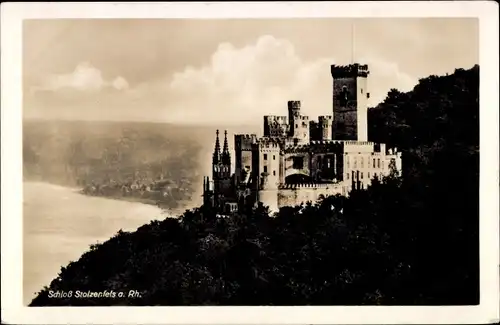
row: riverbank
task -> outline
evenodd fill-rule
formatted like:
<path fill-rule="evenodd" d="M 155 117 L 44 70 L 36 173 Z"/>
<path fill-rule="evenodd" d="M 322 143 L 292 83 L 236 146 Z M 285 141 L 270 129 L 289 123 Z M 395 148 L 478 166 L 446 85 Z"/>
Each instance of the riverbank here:
<path fill-rule="evenodd" d="M 160 201 L 148 198 L 139 197 L 135 196 L 107 195 L 96 195 L 85 193 L 83 189 L 79 189 L 77 192 L 82 195 L 90 197 L 102 198 L 127 202 L 135 203 L 139 203 L 147 205 L 154 206 L 160 209 L 165 212 L 168 212 L 171 216 L 176 217 L 181 214 L 187 209 L 189 209 L 189 202 L 185 202 L 183 201 L 178 203 L 178 207 L 174 208 L 169 207 L 167 204 Z"/>
<path fill-rule="evenodd" d="M 78 260 L 82 254 L 89 250 L 90 245 L 104 242 L 114 235 L 121 229 L 125 231 L 134 231 L 139 227 L 153 220 L 162 220 L 175 214 L 149 204 L 81 194 L 80 189 L 40 182 L 23 182 L 23 304 L 29 304 L 36 293 L 56 277 L 62 266 L 66 266 L 69 262 Z"/>

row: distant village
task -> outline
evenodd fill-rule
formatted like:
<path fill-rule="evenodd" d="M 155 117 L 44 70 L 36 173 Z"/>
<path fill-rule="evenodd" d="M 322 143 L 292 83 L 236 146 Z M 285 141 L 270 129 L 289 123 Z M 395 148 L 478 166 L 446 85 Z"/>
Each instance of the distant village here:
<path fill-rule="evenodd" d="M 156 180 L 140 179 L 122 182 L 111 179 L 106 182 L 98 182 L 94 181 L 84 187 L 81 192 L 86 195 L 109 197 L 121 199 L 126 199 L 159 206 L 172 208 L 176 207 L 179 201 L 190 198 L 190 193 L 192 186 L 191 181 L 187 178 L 182 180 L 179 184 L 167 179 L 163 179 L 161 176 Z"/>

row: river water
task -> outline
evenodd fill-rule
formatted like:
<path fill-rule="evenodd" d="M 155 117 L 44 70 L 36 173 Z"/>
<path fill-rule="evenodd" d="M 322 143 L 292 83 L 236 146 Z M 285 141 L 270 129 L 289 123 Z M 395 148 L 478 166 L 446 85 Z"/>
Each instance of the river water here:
<path fill-rule="evenodd" d="M 50 283 L 59 273 L 61 266 L 65 266 L 71 261 L 75 261 L 96 242 L 104 242 L 120 230 L 133 231 L 144 224 L 156 219 L 163 219 L 167 216 L 157 207 L 140 203 L 85 196 L 76 192 L 79 190 L 45 183 L 24 182 L 23 215 L 23 226 L 24 230 L 23 241 L 23 300 L 25 305 L 29 304 L 37 292 Z"/>

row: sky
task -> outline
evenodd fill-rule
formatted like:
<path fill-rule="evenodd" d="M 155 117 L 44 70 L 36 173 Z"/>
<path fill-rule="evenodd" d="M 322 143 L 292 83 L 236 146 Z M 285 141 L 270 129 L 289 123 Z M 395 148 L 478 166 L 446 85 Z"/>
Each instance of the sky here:
<path fill-rule="evenodd" d="M 264 115 L 287 115 L 287 100 L 302 100 L 302 114 L 312 117 L 332 114 L 330 65 L 357 62 L 369 65 L 368 90 L 371 94 L 369 106 L 375 106 L 384 99 L 389 88 L 410 91 L 422 77 L 452 73 L 457 68 L 470 68 L 479 62 L 479 28 L 477 19 L 453 18 L 350 19 L 327 18 L 321 19 L 247 19 L 230 20 L 214 19 L 77 19 L 25 20 L 23 27 L 23 114 L 25 118 L 122 121 L 144 121 L 199 124 L 218 124 L 221 120 L 229 124 L 260 124 Z"/>

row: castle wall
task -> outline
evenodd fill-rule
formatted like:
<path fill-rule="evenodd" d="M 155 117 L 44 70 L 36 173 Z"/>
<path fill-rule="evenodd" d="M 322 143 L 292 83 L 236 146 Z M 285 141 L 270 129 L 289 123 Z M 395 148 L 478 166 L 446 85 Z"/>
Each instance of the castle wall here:
<path fill-rule="evenodd" d="M 277 189 L 273 189 L 271 190 L 260 190 L 258 193 L 258 201 L 262 202 L 264 206 L 268 206 L 271 213 L 277 212 L 279 211 L 278 198 L 278 191 Z"/>
<path fill-rule="evenodd" d="M 308 152 L 299 152 L 295 153 L 288 153 L 284 154 L 284 176 L 285 178 L 291 175 L 296 174 L 300 174 L 310 176 L 311 163 L 310 156 Z M 295 158 L 298 158 L 302 160 L 302 166 L 297 166 L 294 162 Z M 303 167 L 301 168 L 295 168 L 297 167 Z"/>
<path fill-rule="evenodd" d="M 306 184 L 299 186 L 288 186 L 287 188 L 283 188 L 279 189 L 277 193 L 278 197 L 278 207 L 293 206 L 299 205 L 308 201 L 315 203 L 317 202 L 321 195 L 325 197 L 338 194 L 347 195 L 349 190 L 348 186 L 341 184 L 317 184 L 313 185 Z"/>
<path fill-rule="evenodd" d="M 337 176 L 338 163 L 337 161 L 339 158 L 337 153 L 316 153 L 312 155 L 311 164 L 311 175 L 315 181 L 332 181 L 335 179 L 339 179 Z"/>
<path fill-rule="evenodd" d="M 397 169 L 401 173 L 402 164 L 401 153 L 391 154 L 387 154 L 384 152 L 373 152 L 365 153 L 367 152 L 356 153 L 352 152 L 344 154 L 344 180 L 351 182 L 352 180 L 352 171 L 357 175 L 356 172 L 359 171 L 359 179 L 365 188 L 371 184 L 371 180 L 376 176 L 380 179 L 384 176 L 388 176 L 390 173 L 390 163 L 393 158 Z"/>

